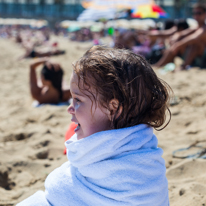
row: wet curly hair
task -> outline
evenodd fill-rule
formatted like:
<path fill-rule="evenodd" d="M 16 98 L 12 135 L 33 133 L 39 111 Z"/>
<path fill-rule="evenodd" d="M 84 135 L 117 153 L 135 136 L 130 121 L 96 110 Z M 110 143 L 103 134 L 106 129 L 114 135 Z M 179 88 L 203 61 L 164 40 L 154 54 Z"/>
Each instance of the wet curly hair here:
<path fill-rule="evenodd" d="M 119 104 L 112 120 L 112 128 L 116 129 L 134 126 L 140 124 L 146 124 L 158 130 L 160 130 L 166 127 L 170 120 L 165 125 L 166 117 L 166 110 L 168 110 L 171 119 L 171 114 L 168 107 L 169 93 L 171 89 L 167 83 L 157 77 L 157 76 L 145 58 L 128 50 L 122 49 L 110 48 L 99 46 L 94 46 L 83 55 L 74 65 L 74 72 L 78 75 L 79 83 L 81 79 L 83 85 L 80 89 L 80 83 L 78 86 L 81 91 L 86 90 L 92 95 L 92 99 L 97 103 L 106 108 L 109 108 L 109 104 L 112 99 L 118 100 Z M 99 95 L 98 102 L 97 99 L 97 95 Z M 163 128 L 159 129 L 158 128 L 163 126 Z"/>

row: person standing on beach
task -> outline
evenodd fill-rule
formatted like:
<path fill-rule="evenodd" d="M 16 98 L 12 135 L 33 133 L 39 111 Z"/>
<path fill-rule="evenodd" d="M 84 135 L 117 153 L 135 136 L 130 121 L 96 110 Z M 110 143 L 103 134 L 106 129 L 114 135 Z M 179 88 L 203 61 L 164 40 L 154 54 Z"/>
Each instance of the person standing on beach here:
<path fill-rule="evenodd" d="M 193 14 L 194 20 L 195 18 L 198 23 L 198 28 L 194 29 L 190 29 L 190 28 L 183 31 L 177 36 L 176 35 L 176 39 L 173 39 L 173 44 L 169 49 L 165 51 L 163 56 L 156 64 L 152 65 L 156 67 L 161 67 L 169 63 L 174 61 L 174 59 L 177 55 L 182 56 L 183 56 L 184 62 L 181 66 L 180 70 L 185 70 L 187 66 L 191 65 L 195 58 L 200 57 L 203 55 L 206 47 L 206 27 L 205 23 L 206 17 L 206 8 L 204 4 L 197 3 L 193 8 Z"/>

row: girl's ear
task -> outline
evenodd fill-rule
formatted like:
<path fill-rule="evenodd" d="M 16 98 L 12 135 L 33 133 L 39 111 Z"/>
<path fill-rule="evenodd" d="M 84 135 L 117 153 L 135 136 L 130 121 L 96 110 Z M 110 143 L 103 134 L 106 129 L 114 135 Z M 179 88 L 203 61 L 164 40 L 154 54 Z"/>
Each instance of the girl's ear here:
<path fill-rule="evenodd" d="M 112 121 L 117 110 L 119 106 L 119 101 L 116 99 L 112 99 L 109 104 L 110 118 L 111 122 Z M 119 117 L 122 112 L 122 107 L 120 107 L 118 113 L 116 117 Z"/>

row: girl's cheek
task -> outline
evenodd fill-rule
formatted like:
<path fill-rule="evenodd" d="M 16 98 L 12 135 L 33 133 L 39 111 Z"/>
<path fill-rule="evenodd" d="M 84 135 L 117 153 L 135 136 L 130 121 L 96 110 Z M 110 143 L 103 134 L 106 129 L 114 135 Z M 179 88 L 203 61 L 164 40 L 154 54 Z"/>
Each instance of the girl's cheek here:
<path fill-rule="evenodd" d="M 80 105 L 81 104 L 76 104 L 78 103 L 74 104 L 74 106 L 75 110 L 79 109 Z"/>

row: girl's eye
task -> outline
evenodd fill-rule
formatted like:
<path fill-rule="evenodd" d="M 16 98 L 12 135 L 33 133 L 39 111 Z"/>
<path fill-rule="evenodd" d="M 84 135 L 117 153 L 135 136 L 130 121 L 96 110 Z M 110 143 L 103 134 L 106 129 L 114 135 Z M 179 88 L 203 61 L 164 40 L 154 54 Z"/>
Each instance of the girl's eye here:
<path fill-rule="evenodd" d="M 77 102 L 82 102 L 77 98 L 75 98 L 73 99 Z"/>

